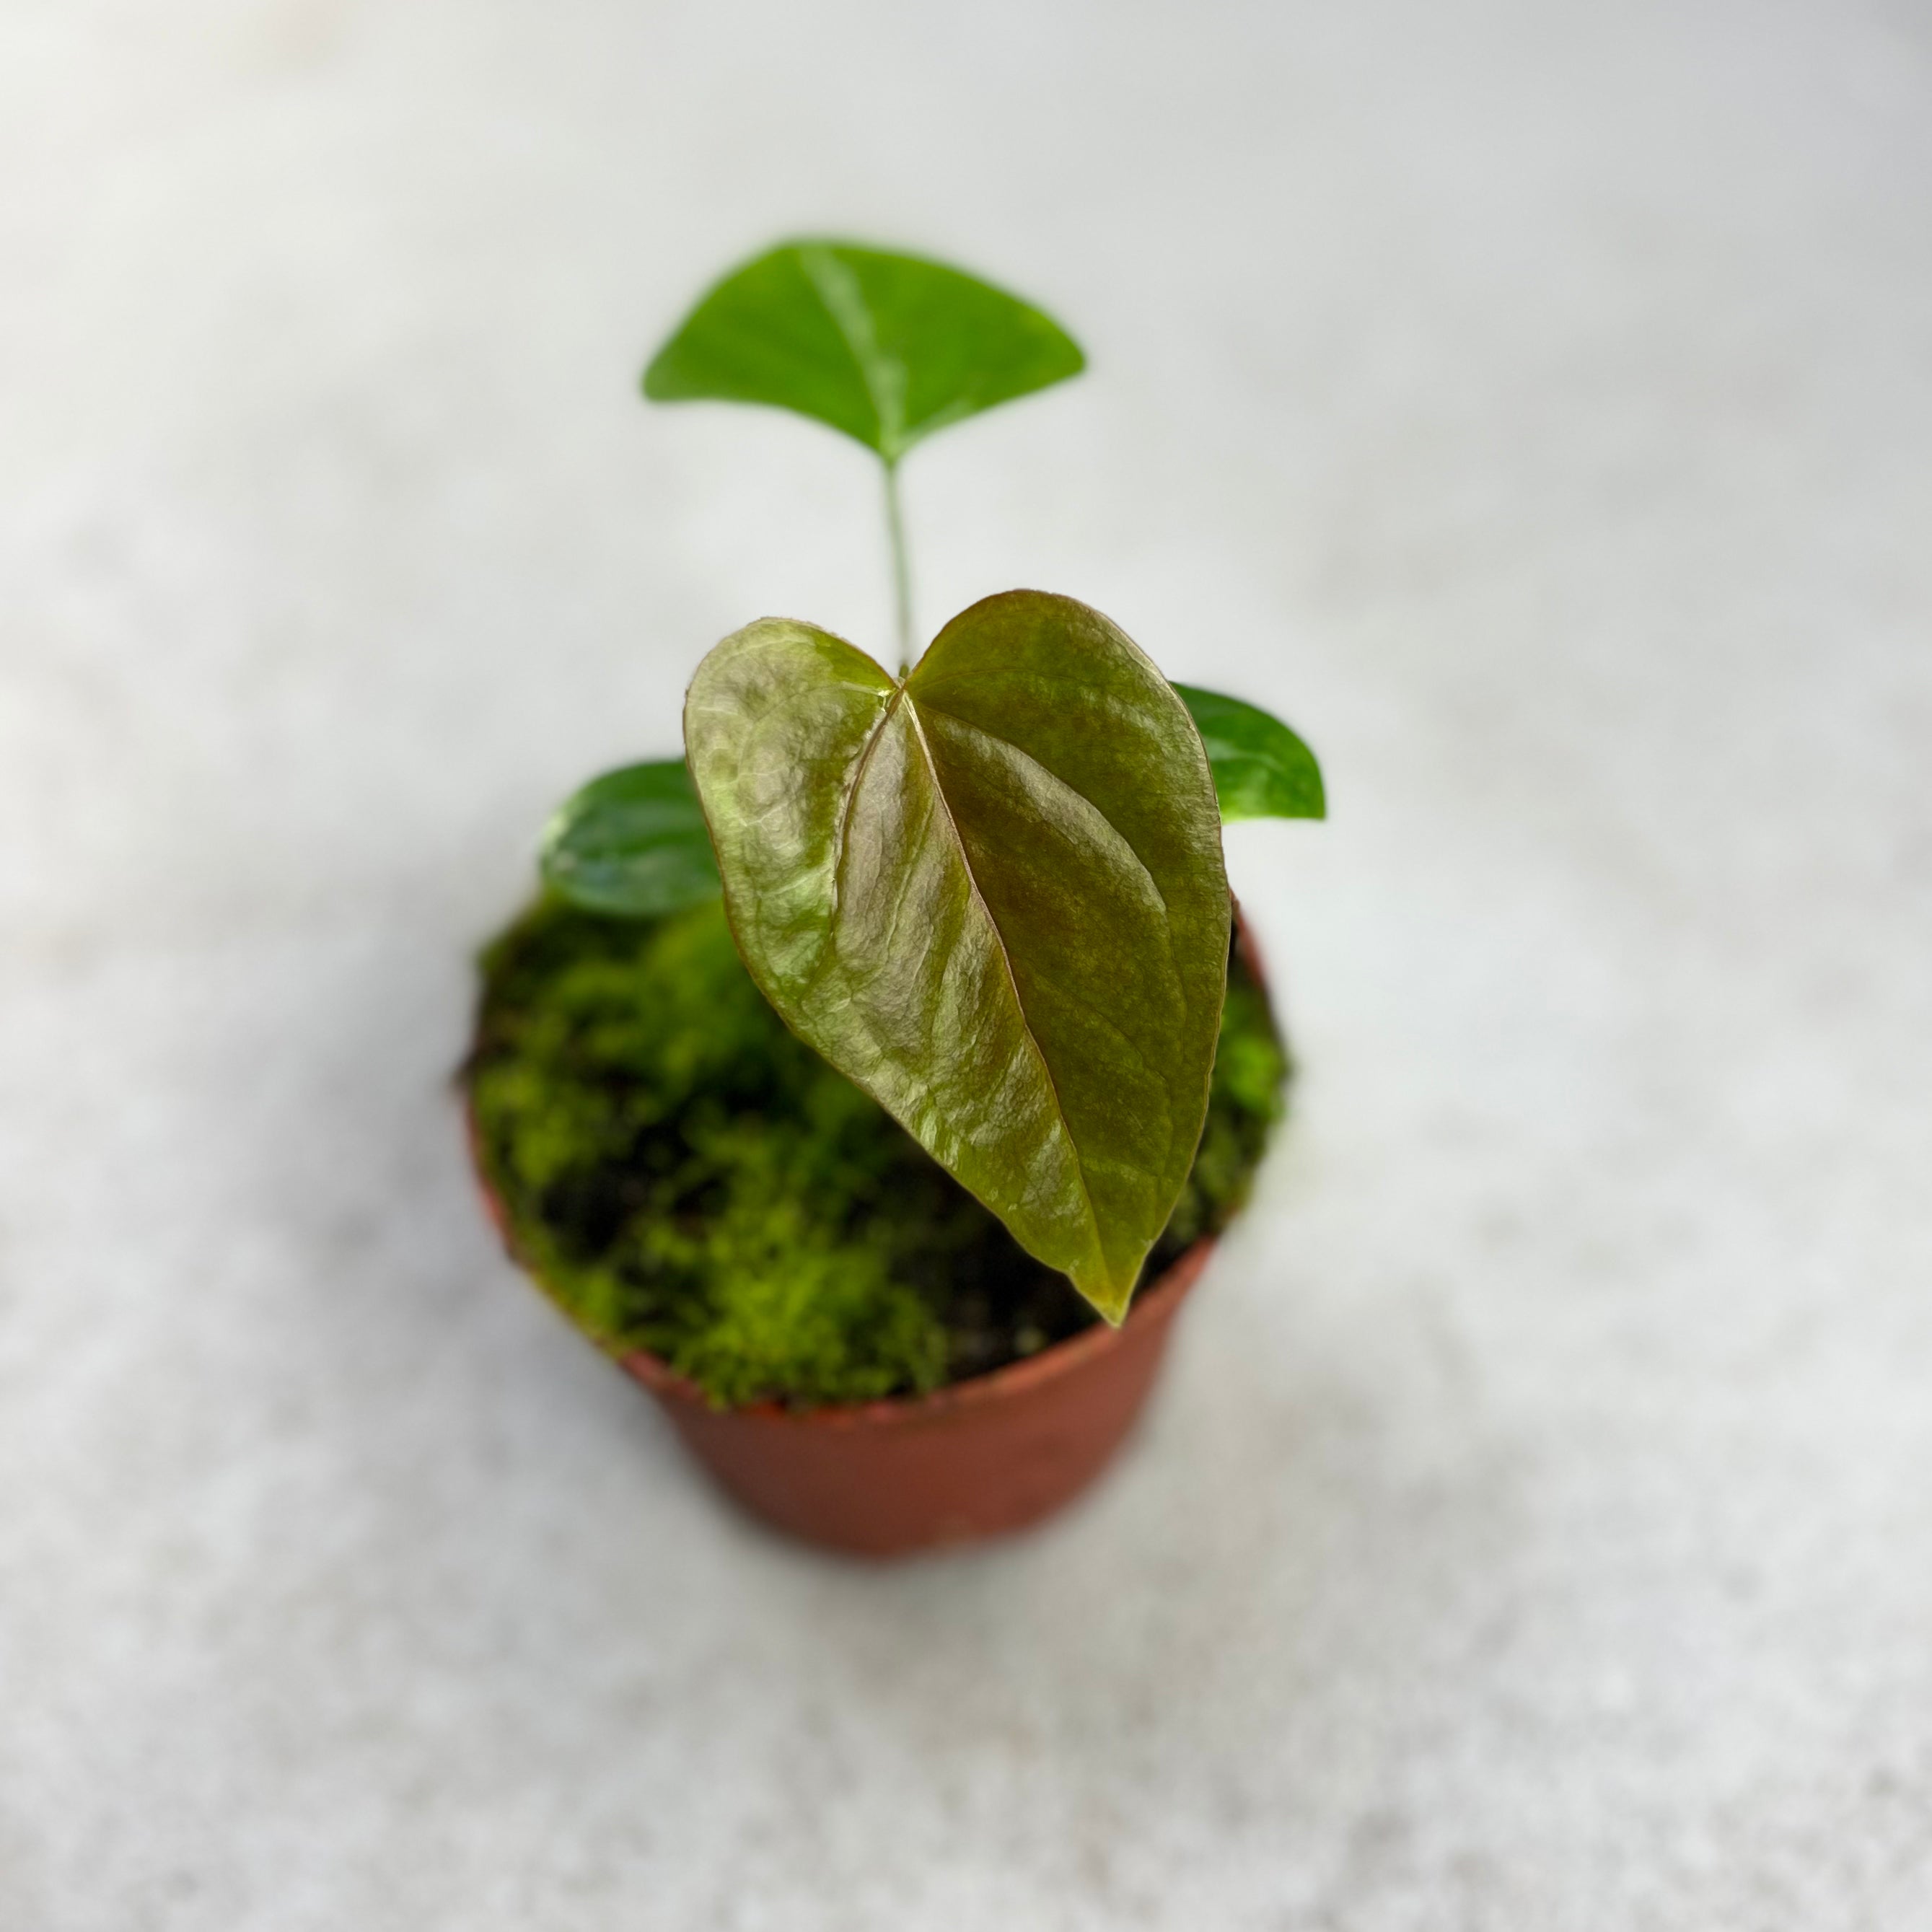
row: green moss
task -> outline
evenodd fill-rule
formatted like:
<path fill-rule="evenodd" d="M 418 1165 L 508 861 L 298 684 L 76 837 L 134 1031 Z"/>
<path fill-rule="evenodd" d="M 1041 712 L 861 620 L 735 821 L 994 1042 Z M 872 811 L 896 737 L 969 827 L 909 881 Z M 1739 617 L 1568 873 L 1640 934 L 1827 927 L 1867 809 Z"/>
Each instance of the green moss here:
<path fill-rule="evenodd" d="M 573 1318 L 604 1346 L 649 1348 L 727 1405 L 772 1396 L 802 1406 L 922 1390 L 1037 1350 L 1096 1318 L 1062 1277 L 1031 1258 L 878 1106 L 787 1030 L 746 974 L 716 904 L 656 922 L 608 918 L 542 902 L 487 951 L 477 1041 L 467 1073 L 484 1160 L 508 1211 L 518 1250 Z M 1288 1064 L 1262 992 L 1236 958 L 1231 977 L 1207 1124 L 1192 1176 L 1148 1266 L 1156 1271 L 1198 1236 L 1217 1231 L 1241 1204 L 1281 1105 Z"/>

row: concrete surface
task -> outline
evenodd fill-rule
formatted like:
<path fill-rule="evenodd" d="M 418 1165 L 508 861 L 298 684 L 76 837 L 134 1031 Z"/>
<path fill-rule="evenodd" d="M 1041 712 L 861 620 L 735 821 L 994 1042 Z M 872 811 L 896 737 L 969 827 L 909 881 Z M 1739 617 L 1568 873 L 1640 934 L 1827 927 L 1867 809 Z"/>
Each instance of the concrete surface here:
<path fill-rule="evenodd" d="M 1237 6 L 507 4 L 502 0 L 10 0 L 0 44 L 0 1924 L 11 1932 L 1162 1928 L 1224 1932 L 1918 1932 L 1932 1910 L 1932 20 L 1919 0 L 1640 0 L 1615 8 L 1380 0 Z M 921 242 L 1035 292 L 1088 341 L 1091 379 L 955 432 L 908 470 L 922 610 L 932 623 L 986 590 L 1037 583 L 1106 608 L 1177 674 L 1248 692 L 1300 724 L 1328 764 L 1333 823 L 1241 830 L 1232 863 L 1276 962 L 1306 1068 L 1296 1127 L 1192 1317 L 1158 1413 L 1118 1480 L 1060 1527 L 1000 1552 L 874 1574 L 781 1547 L 718 1508 L 640 1400 L 559 1325 L 494 1253 L 466 1183 L 446 1078 L 464 1038 L 467 952 L 518 901 L 544 812 L 590 770 L 673 747 L 681 682 L 716 635 L 769 610 L 883 639 L 887 602 L 874 482 L 858 450 L 778 416 L 639 404 L 634 374 L 684 301 L 737 253 L 800 226 Z"/>

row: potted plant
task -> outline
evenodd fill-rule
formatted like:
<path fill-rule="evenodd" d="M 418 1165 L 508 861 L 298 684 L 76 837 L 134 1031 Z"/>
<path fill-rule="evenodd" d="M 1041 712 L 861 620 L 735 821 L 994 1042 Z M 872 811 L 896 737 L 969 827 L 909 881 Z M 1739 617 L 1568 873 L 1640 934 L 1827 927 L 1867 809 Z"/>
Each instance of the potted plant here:
<path fill-rule="evenodd" d="M 1316 761 L 1285 724 L 1240 700 L 1171 683 L 1110 620 L 1071 598 L 1019 589 L 974 604 L 916 653 L 898 470 L 908 451 L 944 426 L 1078 374 L 1082 352 L 1039 308 L 950 266 L 843 242 L 801 240 L 769 250 L 711 288 L 648 366 L 646 397 L 764 403 L 815 418 L 864 442 L 881 460 L 898 626 L 897 670 L 808 622 L 764 617 L 724 638 L 698 664 L 683 707 L 684 755 L 606 773 L 565 803 L 543 839 L 541 898 L 486 951 L 476 1042 L 465 1070 L 472 1145 L 486 1196 L 510 1252 L 580 1327 L 656 1394 L 688 1443 L 740 1499 L 780 1526 L 824 1544 L 881 1555 L 1018 1527 L 1066 1502 L 1109 1457 L 1145 1395 L 1174 1313 L 1245 1190 L 1280 1107 L 1288 1064 L 1222 866 L 1223 819 L 1324 814 Z"/>

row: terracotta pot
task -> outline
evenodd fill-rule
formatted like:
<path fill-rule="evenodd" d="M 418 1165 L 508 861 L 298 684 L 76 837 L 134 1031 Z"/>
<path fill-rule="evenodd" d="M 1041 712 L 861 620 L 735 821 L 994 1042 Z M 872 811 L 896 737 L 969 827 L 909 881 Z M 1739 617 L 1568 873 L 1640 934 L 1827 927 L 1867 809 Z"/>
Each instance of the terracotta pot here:
<path fill-rule="evenodd" d="M 1003 1534 L 1032 1526 L 1065 1505 L 1092 1483 L 1114 1456 L 1145 1402 L 1166 1350 L 1172 1319 L 1212 1255 L 1212 1238 L 1199 1240 L 1138 1293 L 1120 1329 L 1096 1325 L 1028 1359 L 923 1396 L 794 1412 L 773 1402 L 721 1410 L 661 1358 L 640 1349 L 617 1359 L 656 1399 L 689 1450 L 730 1495 L 764 1521 L 804 1540 L 852 1554 L 885 1558 Z M 537 1278 L 514 1247 L 508 1217 L 483 1167 L 473 1116 L 468 1118 L 471 1153 L 488 1210 L 512 1258 Z M 1235 938 L 1259 984 L 1267 985 L 1254 940 L 1236 906 Z"/>
<path fill-rule="evenodd" d="M 1138 1294 L 1120 1330 L 1096 1325 L 1028 1359 L 924 1396 L 794 1412 L 773 1402 L 721 1410 L 660 1358 L 639 1349 L 617 1359 L 658 1400 L 688 1450 L 736 1501 L 771 1525 L 809 1542 L 854 1554 L 885 1558 L 1006 1533 L 1036 1523 L 1073 1499 L 1112 1460 L 1144 1402 L 1166 1351 L 1173 1317 L 1204 1267 L 1215 1244 L 1203 1239 Z M 508 1215 L 482 1163 L 473 1117 L 467 1118 L 471 1154 L 488 1213 L 512 1261 L 536 1276 L 515 1247 Z"/>
<path fill-rule="evenodd" d="M 640 1351 L 622 1358 L 622 1365 L 657 1398 L 688 1449 L 734 1497 L 766 1522 L 806 1540 L 854 1554 L 886 1557 L 1018 1531 L 1053 1514 L 1088 1486 L 1113 1457 L 1143 1406 L 1166 1349 L 1173 1317 L 1204 1268 L 1214 1244 L 1202 1240 L 1138 1295 L 1120 1330 L 1096 1325 L 1029 1358 L 922 1396 L 792 1412 L 773 1402 L 722 1411 L 657 1357 Z"/>
<path fill-rule="evenodd" d="M 617 1360 L 650 1391 L 692 1454 L 751 1514 L 808 1543 L 868 1557 L 893 1557 L 1022 1529 L 1070 1502 L 1108 1465 L 1147 1400 L 1176 1312 L 1214 1250 L 1212 1240 L 1200 1240 L 1141 1292 L 1121 1328 L 1090 1328 L 1024 1360 L 926 1395 L 795 1412 L 775 1402 L 715 1409 L 698 1386 L 641 1348 Z M 485 1204 L 510 1260 L 536 1279 L 510 1236 L 510 1218 L 482 1166 L 474 1117 L 470 1117 L 470 1148 Z"/>

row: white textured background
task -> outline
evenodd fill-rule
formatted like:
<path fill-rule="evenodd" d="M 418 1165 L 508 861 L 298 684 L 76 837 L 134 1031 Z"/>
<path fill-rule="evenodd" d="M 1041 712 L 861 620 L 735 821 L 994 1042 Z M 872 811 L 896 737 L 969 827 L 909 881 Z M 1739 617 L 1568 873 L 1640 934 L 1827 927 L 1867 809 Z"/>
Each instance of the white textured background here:
<path fill-rule="evenodd" d="M 1294 4 L 659 5 L 644 0 L 3 0 L 0 42 L 0 1924 L 8 1932 L 1922 1932 L 1932 1912 L 1932 17 L 1923 0 L 1297 0 Z M 922 244 L 1035 294 L 1088 343 L 1090 378 L 949 434 L 908 473 L 925 617 L 1018 582 L 1100 604 L 1177 674 L 1250 692 L 1300 724 L 1329 767 L 1335 818 L 1230 839 L 1306 1064 L 1295 1126 L 1192 1316 L 1154 1423 L 1090 1506 L 1022 1545 L 882 1573 L 798 1554 L 722 1512 L 637 1396 L 518 1285 L 481 1225 L 446 1080 L 464 1040 L 470 949 L 517 903 L 546 809 L 592 769 L 673 748 L 681 682 L 716 635 L 772 610 L 881 640 L 886 607 L 873 478 L 856 447 L 778 416 L 638 403 L 644 354 L 713 272 L 799 226 Z"/>

